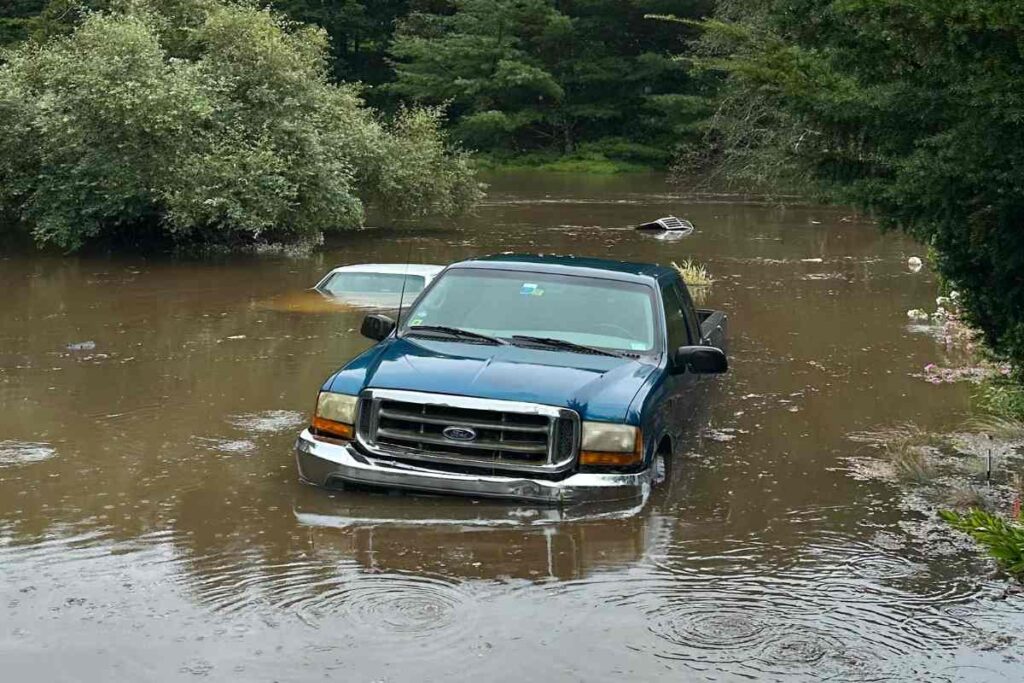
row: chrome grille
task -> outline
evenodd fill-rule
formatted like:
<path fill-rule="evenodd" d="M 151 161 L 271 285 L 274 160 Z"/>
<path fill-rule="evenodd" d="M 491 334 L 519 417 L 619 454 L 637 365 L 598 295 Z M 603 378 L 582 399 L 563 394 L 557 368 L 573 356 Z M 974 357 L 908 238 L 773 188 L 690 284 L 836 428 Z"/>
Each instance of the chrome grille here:
<path fill-rule="evenodd" d="M 511 471 L 556 473 L 570 468 L 575 457 L 579 439 L 578 416 L 570 410 L 537 404 L 391 390 L 368 390 L 361 396 L 357 435 L 359 442 L 372 453 L 391 457 L 461 466 Z M 452 438 L 452 433 L 467 437 L 463 439 Z"/>

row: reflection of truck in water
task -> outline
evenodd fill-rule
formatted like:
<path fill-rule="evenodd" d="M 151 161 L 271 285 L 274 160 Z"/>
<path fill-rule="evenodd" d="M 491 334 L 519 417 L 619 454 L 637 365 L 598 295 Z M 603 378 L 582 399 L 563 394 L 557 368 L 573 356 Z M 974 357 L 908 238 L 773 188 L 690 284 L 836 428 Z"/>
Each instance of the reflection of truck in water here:
<path fill-rule="evenodd" d="M 310 495 L 313 491 L 300 493 L 293 505 L 293 514 L 316 553 L 332 554 L 376 571 L 436 574 L 465 579 L 577 579 L 586 577 L 598 570 L 633 565 L 646 555 L 663 550 L 673 537 L 673 519 L 663 513 L 658 502 L 639 511 L 602 515 L 589 510 L 575 518 L 566 518 L 563 508 L 524 508 L 497 501 L 468 506 L 465 501 L 450 497 L 355 496 L 329 497 Z M 431 539 L 430 547 L 417 552 L 425 537 Z M 660 498 L 666 493 L 659 487 L 655 494 Z"/>
<path fill-rule="evenodd" d="M 587 258 L 501 255 L 452 264 L 426 288 L 399 323 L 375 314 L 364 319 L 363 334 L 379 342 L 332 375 L 321 388 L 313 421 L 295 443 L 300 477 L 321 486 L 352 484 L 559 504 L 604 501 L 643 502 L 657 479 L 657 459 L 682 450 L 681 437 L 701 399 L 704 377 L 727 370 L 724 335 L 727 317 L 720 311 L 697 310 L 675 268 Z"/>

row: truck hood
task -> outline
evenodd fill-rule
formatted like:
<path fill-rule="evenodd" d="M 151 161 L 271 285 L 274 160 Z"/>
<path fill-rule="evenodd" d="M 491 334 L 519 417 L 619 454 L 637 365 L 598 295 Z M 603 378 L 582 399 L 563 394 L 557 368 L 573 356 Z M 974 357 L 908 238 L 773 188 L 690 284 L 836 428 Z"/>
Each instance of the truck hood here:
<path fill-rule="evenodd" d="M 400 338 L 390 340 L 375 347 L 354 360 L 328 381 L 324 388 L 343 393 L 355 393 L 364 388 L 395 389 L 461 395 L 492 399 L 524 401 L 571 408 L 586 419 L 623 422 L 628 421 L 628 410 L 633 399 L 657 366 L 649 361 L 511 346 L 497 346 L 445 341 Z"/>

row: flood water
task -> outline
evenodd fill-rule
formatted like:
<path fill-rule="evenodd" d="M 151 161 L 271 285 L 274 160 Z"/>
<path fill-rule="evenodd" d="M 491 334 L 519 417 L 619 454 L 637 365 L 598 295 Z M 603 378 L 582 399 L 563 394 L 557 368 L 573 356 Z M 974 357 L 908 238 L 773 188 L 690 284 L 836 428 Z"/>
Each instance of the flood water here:
<path fill-rule="evenodd" d="M 1024 671 L 1022 598 L 1000 599 L 1001 587 L 978 557 L 945 539 L 930 510 L 908 510 L 895 486 L 854 476 L 848 458 L 864 453 L 850 432 L 911 420 L 933 429 L 953 429 L 967 416 L 969 391 L 964 385 L 934 386 L 913 375 L 944 353 L 934 339 L 907 328 L 906 309 L 933 306 L 935 282 L 927 272 L 909 273 L 905 259 L 924 250 L 841 209 L 777 205 L 687 194 L 658 177 L 588 178 L 529 174 L 495 178 L 486 203 L 468 219 L 362 230 L 311 256 L 268 255 L 203 261 L 22 255 L 0 258 L 0 668 L 8 681 L 216 680 L 297 681 L 331 678 L 359 681 L 495 680 L 819 680 L 1020 681 Z M 301 292 L 334 265 L 363 262 L 440 263 L 505 250 L 567 253 L 666 263 L 695 257 L 717 278 L 705 304 L 729 312 L 732 371 L 721 379 L 704 416 L 705 432 L 670 464 L 668 480 L 634 515 L 562 519 L 552 510 L 458 499 L 318 490 L 298 483 L 290 448 L 326 375 L 369 344 L 357 334 L 362 311 L 320 305 Z M 627 229 L 628 224 L 669 214 L 691 219 L 694 235 L 671 242 Z"/>

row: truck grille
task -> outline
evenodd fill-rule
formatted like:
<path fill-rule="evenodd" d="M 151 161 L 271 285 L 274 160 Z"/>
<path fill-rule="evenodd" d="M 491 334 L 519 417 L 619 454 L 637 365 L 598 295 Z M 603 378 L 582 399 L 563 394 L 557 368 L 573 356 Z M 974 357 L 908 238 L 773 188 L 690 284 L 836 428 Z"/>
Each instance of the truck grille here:
<path fill-rule="evenodd" d="M 455 466 L 536 473 L 555 473 L 569 468 L 575 458 L 579 437 L 578 418 L 573 411 L 544 405 L 388 390 L 369 390 L 361 396 L 357 434 L 360 443 L 373 453 L 403 459 L 431 462 Z"/>

